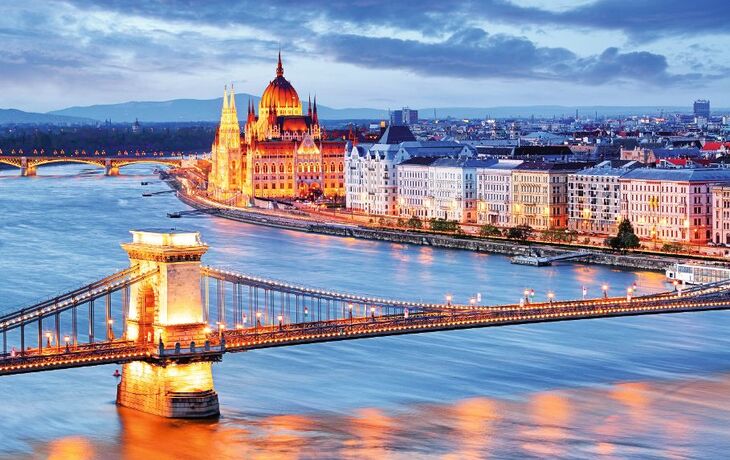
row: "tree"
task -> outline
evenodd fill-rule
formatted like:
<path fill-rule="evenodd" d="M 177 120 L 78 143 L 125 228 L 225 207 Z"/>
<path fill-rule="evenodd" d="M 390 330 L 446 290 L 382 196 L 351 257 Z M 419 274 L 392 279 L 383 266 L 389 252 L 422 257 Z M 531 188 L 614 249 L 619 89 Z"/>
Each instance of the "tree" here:
<path fill-rule="evenodd" d="M 493 225 L 489 224 L 484 224 L 480 229 L 480 236 L 486 237 L 495 236 L 502 236 L 502 233 L 500 229 Z"/>
<path fill-rule="evenodd" d="M 422 228 L 422 224 L 421 220 L 417 217 L 415 216 L 411 216 L 413 217 L 410 217 L 406 223 L 406 224 L 409 228 L 416 229 L 420 229 Z"/>
<path fill-rule="evenodd" d="M 633 226 L 627 218 L 624 218 L 619 225 L 616 237 L 607 237 L 606 244 L 615 250 L 626 251 L 627 249 L 638 248 L 640 245 L 639 237 L 635 234 Z"/>
<path fill-rule="evenodd" d="M 459 223 L 454 220 L 449 220 L 441 218 L 432 218 L 430 222 L 430 228 L 435 231 L 451 232 L 455 232 L 460 229 Z"/>
<path fill-rule="evenodd" d="M 531 237 L 533 233 L 533 229 L 528 225 L 524 224 L 518 226 L 509 228 L 506 235 L 508 239 L 520 240 L 522 241 L 527 240 Z"/>

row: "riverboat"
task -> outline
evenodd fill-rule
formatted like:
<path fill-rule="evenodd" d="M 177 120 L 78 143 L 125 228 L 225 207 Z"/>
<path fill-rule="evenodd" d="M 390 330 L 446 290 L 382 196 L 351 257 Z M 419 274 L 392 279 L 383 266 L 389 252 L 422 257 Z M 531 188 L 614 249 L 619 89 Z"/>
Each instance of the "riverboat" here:
<path fill-rule="evenodd" d="M 709 265 L 686 263 L 677 263 L 671 267 L 666 269 L 666 278 L 670 281 L 677 281 L 681 283 L 694 285 L 699 284 L 711 283 L 730 280 L 730 267 L 719 265 Z"/>

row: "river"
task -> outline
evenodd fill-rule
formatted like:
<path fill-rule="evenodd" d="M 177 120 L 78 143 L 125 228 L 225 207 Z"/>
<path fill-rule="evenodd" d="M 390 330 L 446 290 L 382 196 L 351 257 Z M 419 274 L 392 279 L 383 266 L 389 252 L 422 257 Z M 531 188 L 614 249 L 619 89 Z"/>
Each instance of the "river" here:
<path fill-rule="evenodd" d="M 440 458 L 723 458 L 730 449 L 730 325 L 726 311 L 489 328 L 309 345 L 228 355 L 213 370 L 222 412 L 220 420 L 200 422 L 164 419 L 115 407 L 115 365 L 0 378 L 0 459 L 46 458 L 163 459 L 206 458 L 360 458 L 385 459 Z M 534 288 L 538 299 L 553 291 L 557 299 L 580 297 L 583 285 L 591 296 L 599 296 L 603 282 L 617 295 L 636 281 L 640 294 L 666 289 L 662 274 L 571 263 L 542 268 L 511 265 L 504 256 L 297 233 L 208 217 L 166 218 L 166 212 L 186 209 L 171 193 L 142 198 L 142 192 L 166 190 L 147 167 L 125 167 L 121 176 L 109 178 L 78 165 L 41 167 L 37 178 L 17 178 L 17 171 L 0 171 L 0 310 L 4 311 L 109 274 L 129 263 L 118 243 L 130 240 L 130 228 L 171 227 L 199 230 L 210 247 L 204 263 L 321 287 L 427 301 L 442 301 L 448 292 L 460 303 L 479 293 L 483 303 L 516 302 L 524 288 Z"/>

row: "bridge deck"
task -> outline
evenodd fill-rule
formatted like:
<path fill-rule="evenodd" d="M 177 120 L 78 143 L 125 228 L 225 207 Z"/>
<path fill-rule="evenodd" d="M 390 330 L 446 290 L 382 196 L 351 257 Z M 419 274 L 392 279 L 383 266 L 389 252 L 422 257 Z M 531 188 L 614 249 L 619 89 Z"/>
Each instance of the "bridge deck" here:
<path fill-rule="evenodd" d="M 582 301 L 510 305 L 469 310 L 462 309 L 425 311 L 409 314 L 378 315 L 324 321 L 284 324 L 280 326 L 257 326 L 209 334 L 210 347 L 175 354 L 174 350 L 163 350 L 162 356 L 154 346 L 121 340 L 91 344 L 71 350 L 60 348 L 27 351 L 25 356 L 6 357 L 0 360 L 0 375 L 4 375 L 144 360 L 148 361 L 173 360 L 218 360 L 224 352 L 240 352 L 257 349 L 405 334 L 534 323 L 628 316 L 719 310 L 730 309 L 730 297 L 725 289 L 726 283 L 719 283 L 713 286 L 695 290 L 693 295 L 662 294 L 637 298 L 630 301 L 621 298 L 601 299 Z"/>

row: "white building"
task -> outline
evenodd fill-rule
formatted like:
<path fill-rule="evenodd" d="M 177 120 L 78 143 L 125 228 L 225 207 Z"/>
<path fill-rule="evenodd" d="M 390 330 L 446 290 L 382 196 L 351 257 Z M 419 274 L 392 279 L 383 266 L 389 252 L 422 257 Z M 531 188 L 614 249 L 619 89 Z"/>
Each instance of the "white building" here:
<path fill-rule="evenodd" d="M 511 195 L 512 183 L 511 178 L 513 169 L 522 163 L 522 160 L 494 160 L 486 166 L 476 168 L 477 222 L 481 225 L 488 224 L 505 227 L 510 225 L 510 208 L 512 199 Z"/>
<path fill-rule="evenodd" d="M 365 213 L 380 215 L 398 215 L 396 165 L 412 157 L 447 157 L 473 154 L 473 148 L 454 142 L 417 142 L 407 126 L 391 126 L 386 129 L 378 143 L 369 146 L 365 145 L 356 146 L 350 149 L 345 158 L 345 172 L 346 206 L 351 209 Z"/>
<path fill-rule="evenodd" d="M 636 161 L 617 160 L 612 162 L 608 160 L 593 167 L 575 173 L 568 176 L 568 228 L 582 233 L 594 233 L 608 235 L 616 233 L 621 217 L 621 186 L 618 179 L 633 169 L 642 165 Z"/>
<path fill-rule="evenodd" d="M 401 217 L 415 216 L 424 219 L 438 218 L 457 221 L 463 223 L 475 223 L 477 219 L 476 199 L 477 195 L 476 174 L 478 167 L 490 165 L 494 160 L 481 161 L 465 157 L 457 158 L 434 158 L 414 157 L 397 165 L 398 179 L 398 202 Z"/>

